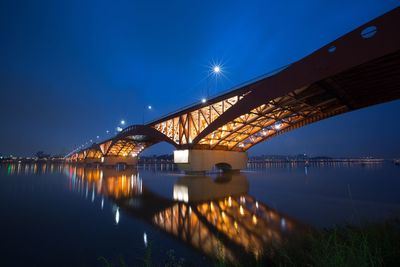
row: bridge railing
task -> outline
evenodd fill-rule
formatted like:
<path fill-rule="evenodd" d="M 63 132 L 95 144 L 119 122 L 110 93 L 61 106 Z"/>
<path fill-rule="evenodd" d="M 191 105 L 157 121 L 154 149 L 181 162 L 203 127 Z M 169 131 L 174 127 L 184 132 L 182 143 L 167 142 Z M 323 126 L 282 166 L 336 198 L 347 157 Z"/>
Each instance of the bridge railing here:
<path fill-rule="evenodd" d="M 257 81 L 265 79 L 273 76 L 279 73 L 287 68 L 291 65 L 295 63 L 295 62 L 292 63 L 288 64 L 280 67 L 258 76 L 250 80 L 248 80 L 235 86 L 217 93 L 218 94 L 212 95 L 209 100 L 208 98 L 206 104 L 208 104 L 212 103 L 212 100 L 219 97 L 226 95 L 233 92 L 244 88 L 249 85 L 254 83 Z M 194 102 L 192 103 L 184 106 L 174 111 L 170 112 L 163 116 L 157 119 L 151 120 L 144 123 L 145 125 L 148 124 L 153 124 L 165 118 L 167 118 L 174 114 L 179 113 L 187 109 L 189 109 L 198 105 L 203 104 L 198 102 Z"/>
<path fill-rule="evenodd" d="M 129 126 L 125 128 L 120 132 L 117 134 L 120 135 L 135 129 L 137 128 L 137 125 L 133 125 Z"/>

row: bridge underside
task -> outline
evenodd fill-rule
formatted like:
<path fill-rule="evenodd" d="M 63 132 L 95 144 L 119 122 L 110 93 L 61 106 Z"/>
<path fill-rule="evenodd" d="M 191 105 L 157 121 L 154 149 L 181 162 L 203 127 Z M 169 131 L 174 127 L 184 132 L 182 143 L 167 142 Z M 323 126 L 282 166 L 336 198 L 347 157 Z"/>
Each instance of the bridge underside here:
<path fill-rule="evenodd" d="M 113 138 L 105 141 L 99 144 L 94 144 L 90 147 L 82 150 L 69 156 L 66 160 L 73 162 L 91 164 L 116 165 L 120 163 L 128 165 L 136 165 L 138 155 L 145 149 L 159 142 L 164 141 L 170 141 L 164 136 L 150 127 L 142 125 L 133 125 L 123 130 L 123 131 Z"/>
<path fill-rule="evenodd" d="M 400 95 L 400 51 L 353 68 L 341 73 L 319 81 L 308 86 L 303 87 L 269 101 L 236 118 L 220 127 L 200 140 L 198 144 L 194 145 L 194 149 L 205 149 L 245 151 L 256 144 L 269 139 L 275 136 L 320 120 L 343 113 L 376 104 L 398 99 Z"/>

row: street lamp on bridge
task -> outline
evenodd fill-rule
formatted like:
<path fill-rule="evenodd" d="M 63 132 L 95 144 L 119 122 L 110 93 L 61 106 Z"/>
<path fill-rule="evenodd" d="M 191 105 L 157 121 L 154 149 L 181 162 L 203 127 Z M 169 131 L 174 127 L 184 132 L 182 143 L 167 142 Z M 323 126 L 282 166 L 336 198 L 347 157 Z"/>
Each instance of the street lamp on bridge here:
<path fill-rule="evenodd" d="M 146 108 L 143 109 L 142 119 L 142 123 L 144 126 L 145 122 L 145 114 Z M 148 105 L 147 108 L 147 110 L 152 110 L 153 107 L 150 105 Z"/>
<path fill-rule="evenodd" d="M 219 63 L 212 63 L 212 64 L 210 67 L 210 71 L 208 75 L 208 77 L 213 76 L 212 78 L 214 78 L 213 81 L 207 81 L 207 86 L 206 84 L 207 90 L 207 97 L 211 96 L 209 91 L 212 83 L 215 82 L 215 87 L 217 83 L 217 81 L 220 75 L 224 76 L 223 75 L 223 69 L 221 64 Z M 201 101 L 204 103 L 206 102 Z"/>
<path fill-rule="evenodd" d="M 215 74 L 219 74 L 221 71 L 221 67 L 219 65 L 215 65 L 213 68 L 213 73 Z"/>

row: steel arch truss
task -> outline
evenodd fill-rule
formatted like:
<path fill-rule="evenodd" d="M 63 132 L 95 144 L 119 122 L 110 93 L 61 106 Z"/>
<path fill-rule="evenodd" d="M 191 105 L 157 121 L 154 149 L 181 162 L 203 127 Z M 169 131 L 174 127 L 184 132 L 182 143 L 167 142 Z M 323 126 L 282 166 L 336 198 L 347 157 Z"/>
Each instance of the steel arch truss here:
<path fill-rule="evenodd" d="M 138 142 L 128 138 L 122 138 L 124 139 L 119 139 L 112 143 L 109 147 L 109 148 L 105 154 L 105 156 L 119 156 L 126 157 L 130 155 L 135 157 L 136 156 L 143 150 L 147 147 L 155 143 L 149 142 Z"/>
<path fill-rule="evenodd" d="M 274 99 L 238 117 L 214 131 L 199 141 L 200 147 L 208 149 L 218 149 L 240 151 L 244 151 L 256 144 L 280 134 L 316 121 L 344 112 L 348 110 L 347 106 L 341 102 L 338 98 L 317 86 L 309 86 L 311 87 L 298 89 L 288 94 Z"/>
<path fill-rule="evenodd" d="M 84 151 L 85 155 L 86 153 L 85 159 L 88 158 L 96 159 L 100 159 L 103 155 L 102 151 L 98 148 L 96 147 L 93 147 L 89 148 L 90 149 Z"/>
<path fill-rule="evenodd" d="M 249 92 L 245 92 L 237 95 L 231 96 L 229 98 L 206 105 L 202 105 L 197 109 L 188 111 L 153 125 L 155 129 L 169 138 L 177 145 L 184 145 L 191 144 L 195 138 L 215 120 L 244 97 Z"/>

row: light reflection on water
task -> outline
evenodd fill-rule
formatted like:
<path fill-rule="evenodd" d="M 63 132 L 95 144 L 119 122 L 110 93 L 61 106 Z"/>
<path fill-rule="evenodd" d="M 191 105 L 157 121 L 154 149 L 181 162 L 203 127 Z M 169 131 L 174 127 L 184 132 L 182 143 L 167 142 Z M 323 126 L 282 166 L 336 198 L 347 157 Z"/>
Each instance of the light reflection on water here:
<path fill-rule="evenodd" d="M 0 177 L 13 176 L 41 177 L 46 176 L 59 179 L 55 174 L 63 174 L 66 179 L 68 192 L 81 196 L 85 201 L 97 206 L 99 210 L 111 211 L 114 227 L 121 227 L 125 225 L 135 232 L 140 232 L 142 246 L 147 248 L 148 242 L 154 238 L 161 243 L 169 243 L 168 238 L 176 239 L 181 244 L 209 256 L 222 255 L 233 262 L 239 257 L 250 254 L 258 257 L 272 246 L 305 234 L 309 229 L 304 221 L 313 223 L 314 217 L 319 218 L 324 217 L 324 213 L 307 214 L 320 207 L 313 202 L 319 202 L 323 209 L 336 218 L 343 208 L 358 205 L 362 207 L 366 202 L 372 212 L 371 203 L 378 203 L 379 209 L 387 204 L 399 208 L 400 199 L 388 191 L 385 196 L 374 196 L 369 199 L 363 195 L 372 190 L 399 189 L 398 179 L 393 178 L 400 168 L 384 167 L 381 163 L 365 166 L 345 164 L 312 165 L 306 166 L 299 164 L 274 164 L 274 166 L 250 164 L 248 170 L 240 173 L 205 176 L 187 176 L 177 173 L 171 164 L 157 165 L 147 165 L 137 169 L 118 170 L 110 168 L 94 168 L 70 165 L 48 164 L 7 164 L 0 167 Z M 155 234 L 148 229 L 138 228 L 135 220 L 143 221 L 165 235 Z M 376 174 L 380 174 L 383 182 L 390 183 L 388 188 L 376 182 Z M 356 180 L 362 190 L 349 186 Z M 362 177 L 364 181 L 357 181 L 358 177 L 353 177 L 354 173 Z M 352 189 L 352 199 L 345 198 Z M 2 191 L 7 189 L 4 178 Z M 83 212 L 88 212 L 86 206 L 82 205 Z M 41 184 L 50 181 L 32 181 Z M 102 220 L 95 223 L 103 226 Z M 348 191 L 339 194 L 343 188 Z M 369 185 L 369 191 L 364 189 Z M 125 243 L 119 240 L 121 246 Z"/>
<path fill-rule="evenodd" d="M 206 176 L 182 176 L 177 179 L 173 187 L 173 199 L 166 198 L 155 193 L 143 186 L 143 182 L 136 169 L 128 169 L 121 171 L 108 168 L 100 169 L 69 166 L 63 170 L 70 180 L 70 189 L 80 194 L 82 190 L 86 192 L 86 199 L 88 192 L 93 192 L 92 202 L 95 197 L 106 197 L 117 205 L 114 209 L 116 225 L 120 220 L 120 209 L 131 216 L 140 218 L 196 249 L 209 256 L 216 256 L 215 252 L 222 253 L 226 259 L 233 261 L 244 251 L 257 257 L 261 255 L 264 248 L 269 244 L 278 244 L 290 236 L 306 230 L 305 226 L 288 217 L 281 214 L 248 195 L 248 184 L 247 177 L 240 173 L 227 174 L 219 176 L 214 180 Z M 147 246 L 147 234 L 143 240 Z"/>
<path fill-rule="evenodd" d="M 269 244 L 277 244 L 294 234 L 305 231 L 306 227 L 293 219 L 279 213 L 248 194 L 248 181 L 246 175 L 242 173 L 236 173 L 220 175 L 214 179 L 208 176 L 180 176 L 175 182 L 173 186 L 172 198 L 159 195 L 144 186 L 137 169 L 118 170 L 111 168 L 96 168 L 68 165 L 42 165 L 25 166 L 17 165 L 8 165 L 8 175 L 30 174 L 61 172 L 68 176 L 68 190 L 84 196 L 87 201 L 99 203 L 103 209 L 105 197 L 113 203 L 112 210 L 115 217 L 115 224 L 119 224 L 121 220 L 121 211 L 130 216 L 141 219 L 191 247 L 209 256 L 218 256 L 214 253 L 221 253 L 227 259 L 235 261 L 239 255 L 252 254 L 257 257 L 261 255 L 264 248 Z M 147 233 L 143 241 L 147 245 Z"/>

